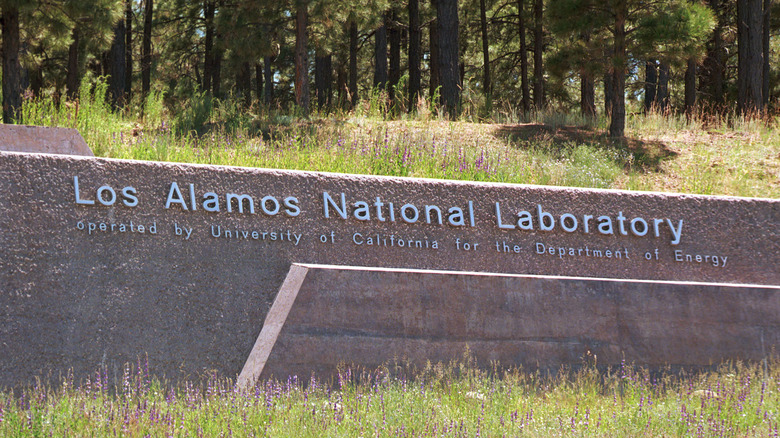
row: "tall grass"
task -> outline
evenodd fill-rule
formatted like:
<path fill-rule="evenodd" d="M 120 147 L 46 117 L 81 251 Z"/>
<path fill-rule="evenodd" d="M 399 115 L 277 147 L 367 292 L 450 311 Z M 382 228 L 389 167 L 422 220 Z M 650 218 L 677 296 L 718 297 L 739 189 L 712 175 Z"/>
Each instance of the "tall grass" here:
<path fill-rule="evenodd" d="M 104 156 L 116 133 L 128 129 L 129 123 L 125 121 L 121 115 L 112 111 L 106 99 L 107 86 L 105 82 L 98 82 L 94 84 L 84 81 L 81 85 L 78 99 L 58 104 L 51 97 L 37 98 L 30 98 L 24 101 L 22 108 L 21 117 L 24 123 L 29 125 L 54 126 L 73 128 L 78 130 L 96 155 Z"/>
<path fill-rule="evenodd" d="M 633 135 L 662 143 L 674 153 L 663 165 L 664 180 L 656 177 L 656 183 L 661 182 L 667 187 L 672 186 L 676 191 L 703 194 L 727 194 L 741 196 L 768 197 L 780 197 L 780 140 L 778 128 L 772 119 L 739 115 L 734 112 L 716 113 L 698 112 L 688 119 L 683 115 L 653 113 L 629 118 L 629 132 Z"/>
<path fill-rule="evenodd" d="M 605 131 L 609 120 L 603 117 L 592 118 L 550 111 L 522 113 L 510 105 L 497 101 L 493 118 L 506 126 L 538 126 L 537 133 L 523 137 L 501 135 L 495 125 L 448 121 L 432 112 L 433 104 L 421 98 L 416 113 L 400 113 L 388 104 L 384 91 L 371 94 L 348 113 L 314 114 L 309 119 L 266 107 L 243 108 L 237 99 L 216 100 L 200 92 L 166 110 L 160 93 L 151 93 L 141 110 L 112 111 L 105 99 L 106 85 L 99 82 L 93 85 L 83 84 L 78 100 L 57 105 L 50 99 L 28 99 L 23 104 L 24 123 L 78 128 L 97 156 L 146 160 L 189 162 L 209 164 L 499 182 L 767 197 L 780 197 L 780 145 L 777 127 L 764 121 L 728 114 L 716 116 L 701 112 L 690 118 L 673 114 L 633 114 L 628 117 L 627 133 L 631 140 L 627 145 L 610 141 L 598 133 Z M 594 135 L 569 138 L 559 133 L 571 127 Z"/>
<path fill-rule="evenodd" d="M 438 135 L 415 130 L 392 130 L 373 123 L 360 129 L 297 128 L 272 132 L 265 136 L 253 136 L 245 131 L 212 130 L 204 135 L 181 135 L 171 132 L 144 132 L 129 138 L 121 134 L 113 139 L 104 151 L 109 156 L 117 158 L 304 170 L 398 176 L 589 187 L 609 188 L 622 174 L 627 155 L 597 146 L 571 144 L 562 149 L 540 144 L 521 149 L 505 146 L 464 144 L 456 132 Z"/>
<path fill-rule="evenodd" d="M 780 368 L 777 363 L 748 365 L 740 363 L 727 364 L 711 372 L 652 373 L 629 365 L 606 371 L 597 369 L 594 361 L 578 370 L 564 370 L 551 374 L 518 370 L 480 370 L 467 361 L 459 363 L 428 365 L 414 372 L 392 366 L 355 373 L 346 367 L 330 385 L 311 376 L 265 381 L 247 391 L 237 391 L 231 380 L 212 376 L 202 383 L 183 382 L 172 386 L 150 378 L 141 366 L 126 369 L 122 382 L 110 383 L 101 372 L 76 385 L 70 377 L 54 386 L 41 383 L 18 392 L 0 392 L 0 436 L 171 436 L 214 437 L 219 436 L 338 437 L 375 436 L 379 437 L 570 436 L 606 437 L 627 436 L 778 436 L 780 401 Z"/>

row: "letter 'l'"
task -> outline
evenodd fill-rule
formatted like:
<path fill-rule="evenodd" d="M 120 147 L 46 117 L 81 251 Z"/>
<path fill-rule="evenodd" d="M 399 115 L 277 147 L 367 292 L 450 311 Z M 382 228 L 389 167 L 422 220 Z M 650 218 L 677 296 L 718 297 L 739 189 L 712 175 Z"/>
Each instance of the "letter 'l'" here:
<path fill-rule="evenodd" d="M 515 229 L 515 226 L 512 224 L 503 224 L 502 221 L 501 216 L 500 205 L 497 201 L 495 204 L 497 224 L 499 228 L 504 229 Z"/>
<path fill-rule="evenodd" d="M 80 199 L 79 192 L 79 188 L 78 177 L 74 175 L 74 179 L 75 199 L 77 204 L 86 205 L 94 205 L 96 201 L 92 200 L 84 200 Z"/>

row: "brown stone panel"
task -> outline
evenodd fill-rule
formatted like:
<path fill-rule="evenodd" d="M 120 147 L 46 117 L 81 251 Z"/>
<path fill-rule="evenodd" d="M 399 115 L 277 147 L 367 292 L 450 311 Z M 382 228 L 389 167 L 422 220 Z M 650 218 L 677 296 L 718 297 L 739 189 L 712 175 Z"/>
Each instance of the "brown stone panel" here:
<path fill-rule="evenodd" d="M 448 363 L 462 359 L 467 348 L 481 366 L 497 362 L 503 367 L 552 368 L 581 365 L 589 353 L 595 355 L 598 365 L 618 365 L 624 360 L 657 369 L 666 366 L 710 366 L 726 360 L 760 360 L 780 345 L 780 287 L 742 286 L 718 284 L 594 279 L 364 268 L 323 265 L 294 265 L 295 269 L 308 269 L 300 289 L 286 288 L 277 299 L 294 300 L 275 345 L 265 344 L 267 359 L 264 369 L 254 368 L 255 375 L 285 379 L 291 374 L 307 380 L 312 373 L 325 378 L 334 376 L 339 365 L 371 370 L 397 363 L 409 363 L 422 368 L 427 361 Z"/>
<path fill-rule="evenodd" d="M 151 373 L 177 378 L 200 375 L 211 370 L 233 377 L 241 370 L 292 263 L 325 263 L 356 266 L 713 283 L 780 285 L 780 200 L 701 196 L 380 177 L 88 158 L 71 156 L 0 152 L 0 348 L 0 385 L 12 385 L 52 371 L 55 375 L 72 367 L 78 377 L 104 366 L 112 373 L 148 354 Z M 616 346 L 620 339 L 635 339 L 637 351 L 650 351 L 653 346 L 624 319 L 611 319 L 621 308 L 610 292 L 583 286 L 576 292 L 554 280 L 546 280 L 547 301 L 534 301 L 535 293 L 518 291 L 502 300 L 472 287 L 469 281 L 414 275 L 407 279 L 431 294 L 401 298 L 402 285 L 392 285 L 395 298 L 385 304 L 396 313 L 376 314 L 368 327 L 349 326 L 368 302 L 342 296 L 354 309 L 325 306 L 345 326 L 365 336 L 402 324 L 412 333 L 435 333 L 443 340 L 462 330 L 452 342 L 466 342 L 471 336 L 503 342 L 503 326 L 511 323 L 524 342 L 543 343 L 563 328 L 580 330 L 580 336 L 608 333 L 601 341 Z M 520 209 L 534 212 L 538 205 L 557 218 L 568 212 L 583 221 L 585 215 L 634 218 L 684 220 L 680 243 L 675 245 L 669 227 L 661 224 L 658 237 L 598 233 L 563 230 L 559 224 L 551 231 L 502 230 L 497 224 L 495 202 L 501 205 L 505 225 Z M 466 210 L 472 201 L 475 226 L 458 226 L 403 222 L 399 209 L 407 203 L 417 207 L 423 219 L 425 205 Z M 677 294 L 667 300 L 647 301 L 651 309 L 681 308 L 670 323 L 678 324 L 707 313 L 706 306 L 720 304 Z M 371 220 L 358 220 L 349 206 L 348 219 L 341 219 L 331 207 L 331 218 L 324 218 L 323 191 L 338 199 L 343 192 L 348 205 L 362 200 L 371 206 Z M 464 289 L 470 299 L 496 308 L 487 319 L 478 307 L 446 301 L 459 311 L 443 315 L 439 307 L 451 290 Z M 264 214 L 259 206 L 266 195 L 280 200 L 295 196 L 300 215 Z M 225 196 L 229 193 L 253 197 L 256 213 L 226 212 Z M 674 253 L 728 257 L 725 268 L 703 263 L 674 261 Z M 577 256 L 537 255 L 536 243 L 584 252 Z M 628 251 L 628 260 L 583 255 L 586 249 Z M 208 191 L 220 195 L 220 212 L 206 212 L 201 202 Z M 188 207 L 164 205 L 175 181 Z M 109 185 L 118 197 L 111 206 L 97 202 L 97 190 Z M 573 293 L 581 299 L 581 312 L 560 318 Z M 77 225 L 131 226 L 135 231 L 89 231 Z M 538 323 L 512 319 L 521 308 L 543 316 Z M 133 207 L 122 204 L 122 188 L 132 187 L 139 204 Z M 428 248 L 399 247 L 398 238 L 430 244 Z M 383 222 L 374 213 L 377 196 L 385 205 Z M 76 204 L 74 177 L 78 177 L 80 199 L 94 204 Z M 778 307 L 758 307 L 753 311 L 772 316 Z M 367 245 L 368 236 L 377 236 L 388 245 Z M 193 212 L 189 199 L 190 183 L 198 201 Z M 175 234 L 176 228 L 192 230 L 190 237 Z M 395 206 L 395 221 L 389 220 L 388 203 Z M 251 238 L 251 232 L 266 233 L 266 240 Z M 499 276 L 494 281 L 497 288 L 509 280 Z M 110 191 L 103 188 L 103 201 L 110 201 Z M 156 234 L 149 234 L 149 225 L 156 225 Z M 718 312 L 736 312 L 727 306 Z M 212 227 L 222 234 L 213 238 Z M 227 228 L 234 237 L 223 237 Z"/>
<path fill-rule="evenodd" d="M 0 151 L 22 152 L 89 156 L 95 156 L 77 129 L 19 125 L 0 124 Z"/>

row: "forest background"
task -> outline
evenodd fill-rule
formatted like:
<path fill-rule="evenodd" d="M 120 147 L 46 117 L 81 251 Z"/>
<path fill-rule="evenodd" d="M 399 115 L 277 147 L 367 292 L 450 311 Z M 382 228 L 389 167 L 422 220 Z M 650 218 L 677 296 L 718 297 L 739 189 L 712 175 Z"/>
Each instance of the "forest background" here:
<path fill-rule="evenodd" d="M 75 99 L 82 81 L 106 77 L 113 106 L 121 108 L 136 95 L 146 96 L 153 90 L 163 93 L 170 108 L 182 108 L 199 92 L 218 98 L 240 98 L 246 108 L 264 104 L 288 109 L 296 104 L 305 115 L 310 109 L 349 109 L 378 90 L 396 114 L 415 110 L 422 98 L 443 106 L 454 117 L 466 107 L 472 116 L 491 117 L 496 108 L 527 111 L 544 108 L 595 115 L 599 100 L 604 111 L 616 118 L 626 98 L 642 102 L 647 109 L 692 111 L 697 104 L 720 110 L 734 105 L 740 112 L 770 109 L 779 74 L 773 67 L 772 37 L 780 26 L 771 0 L 708 1 L 670 0 L 562 0 L 548 3 L 542 0 L 436 0 L 398 4 L 386 0 L 352 1 L 314 0 L 277 1 L 179 0 L 2 0 L 4 121 L 17 120 L 23 94 Z M 612 122 L 609 133 L 622 136 L 622 130 Z"/>
<path fill-rule="evenodd" d="M 1 0 L 3 122 L 77 127 L 100 156 L 413 176 L 773 197 L 780 196 L 780 157 L 775 119 L 780 91 L 777 43 L 780 8 L 771 0 L 435 0 L 425 1 L 243 0 Z"/>

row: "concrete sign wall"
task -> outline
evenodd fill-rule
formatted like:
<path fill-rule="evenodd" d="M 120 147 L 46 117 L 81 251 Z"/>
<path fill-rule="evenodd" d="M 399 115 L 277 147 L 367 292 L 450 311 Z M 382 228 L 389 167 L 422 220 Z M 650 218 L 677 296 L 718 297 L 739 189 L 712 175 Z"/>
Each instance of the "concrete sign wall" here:
<path fill-rule="evenodd" d="M 780 287 L 635 280 L 598 279 L 461 272 L 294 264 L 278 295 L 238 381 L 241 386 L 252 386 L 260 378 L 285 378 L 289 375 L 335 377 L 339 366 L 357 366 L 367 371 L 392 363 L 412 363 L 421 369 L 429 363 L 446 362 L 462 357 L 467 348 L 480 365 L 488 368 L 491 363 L 556 370 L 563 365 L 578 366 L 588 357 L 601 365 L 618 366 L 624 361 L 658 369 L 668 366 L 705 366 L 729 360 L 761 360 L 780 345 Z"/>
<path fill-rule="evenodd" d="M 780 200 L 662 194 L 361 176 L 100 159 L 0 152 L 0 288 L 0 341 L 5 353 L 0 360 L 0 385 L 71 367 L 79 374 L 104 366 L 113 370 L 147 352 L 154 371 L 177 377 L 192 377 L 211 369 L 234 377 L 244 364 L 270 307 L 292 263 L 320 263 L 361 266 L 653 280 L 780 285 Z"/>

